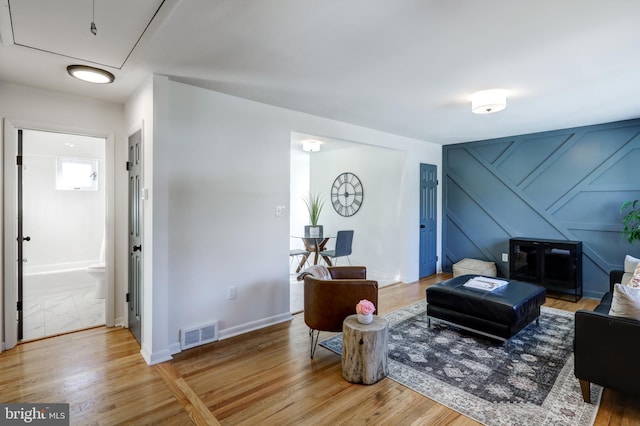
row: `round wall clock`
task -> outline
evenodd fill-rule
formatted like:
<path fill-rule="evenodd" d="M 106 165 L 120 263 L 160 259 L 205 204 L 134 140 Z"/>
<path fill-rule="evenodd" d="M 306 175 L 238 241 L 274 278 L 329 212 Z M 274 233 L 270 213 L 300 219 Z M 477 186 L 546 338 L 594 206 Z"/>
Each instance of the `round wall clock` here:
<path fill-rule="evenodd" d="M 339 175 L 335 180 L 331 189 L 331 201 L 334 208 L 337 213 L 345 217 L 351 216 L 358 212 L 362 204 L 364 193 L 362 183 L 354 173 L 346 172 Z"/>

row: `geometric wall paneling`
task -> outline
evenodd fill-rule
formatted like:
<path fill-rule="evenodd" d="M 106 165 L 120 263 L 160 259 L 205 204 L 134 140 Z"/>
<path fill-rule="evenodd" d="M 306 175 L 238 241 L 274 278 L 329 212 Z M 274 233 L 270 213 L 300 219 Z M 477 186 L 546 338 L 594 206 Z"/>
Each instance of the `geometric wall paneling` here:
<path fill-rule="evenodd" d="M 544 138 L 527 138 L 523 137 L 521 142 L 499 160 L 498 169 L 508 177 L 514 184 L 519 185 L 535 170 L 536 165 L 541 164 L 544 160 L 548 158 L 568 139 L 568 135 L 557 135 L 559 136 Z"/>
<path fill-rule="evenodd" d="M 630 144 L 629 149 L 619 158 L 617 158 L 617 162 L 614 164 L 593 182 L 595 184 L 599 184 L 603 185 L 612 184 L 618 186 L 629 182 L 635 178 L 636 180 L 638 176 L 630 176 L 624 172 L 634 167 L 638 168 L 640 161 L 640 137 L 635 137 L 637 139 L 632 142 L 639 147 L 634 147 Z"/>
<path fill-rule="evenodd" d="M 538 175 L 535 179 L 529 181 L 524 189 L 527 194 L 536 200 L 538 204 L 548 209 L 565 194 L 589 175 L 596 168 L 628 142 L 636 134 L 638 130 L 622 128 L 605 131 L 590 132 L 585 130 L 576 134 L 555 153 L 538 167 L 537 171 Z"/>
<path fill-rule="evenodd" d="M 499 259 L 504 251 L 503 243 L 510 235 L 509 230 L 504 229 L 503 222 L 499 221 L 497 213 L 489 206 L 476 205 L 474 200 L 479 198 L 474 194 L 466 191 L 451 180 L 447 186 L 447 197 L 450 203 L 448 218 L 455 227 L 457 245 L 455 245 L 457 251 L 448 253 L 446 257 L 453 257 L 459 259 L 467 257 L 489 259 Z M 472 210 L 467 208 L 470 204 L 475 204 Z M 481 241 L 483 245 L 476 245 L 474 241 Z"/>
<path fill-rule="evenodd" d="M 640 161 L 640 119 L 496 139 L 443 146 L 443 269 L 450 272 L 452 264 L 467 256 L 496 262 L 500 272 L 508 272 L 508 264 L 501 261 L 501 253 L 508 252 L 508 238 L 524 237 L 583 241 L 583 289 L 585 297 L 598 297 L 608 289 L 608 271 L 621 268 L 626 252 L 640 258 L 640 245 L 631 246 L 621 238 L 621 216 L 618 209 L 624 200 L 640 199 L 640 179 L 637 172 Z"/>
<path fill-rule="evenodd" d="M 474 147 L 476 151 L 481 156 L 488 162 L 493 164 L 497 160 L 504 155 L 505 152 L 513 145 L 514 141 L 513 139 L 502 142 L 496 142 L 492 143 L 484 144 L 479 143 Z"/>

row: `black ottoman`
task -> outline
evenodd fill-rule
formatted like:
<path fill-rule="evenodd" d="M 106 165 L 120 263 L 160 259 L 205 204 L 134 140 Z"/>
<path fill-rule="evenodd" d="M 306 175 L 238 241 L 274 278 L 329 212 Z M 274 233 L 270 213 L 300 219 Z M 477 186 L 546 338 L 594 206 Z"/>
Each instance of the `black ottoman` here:
<path fill-rule="evenodd" d="M 508 340 L 540 315 L 540 307 L 545 303 L 546 295 L 544 287 L 528 283 L 513 280 L 509 280 L 508 284 L 493 291 L 464 287 L 465 282 L 478 275 L 462 275 L 434 285 L 426 289 L 428 324 L 435 320 L 451 324 L 455 326 L 505 341 L 505 348 L 508 348 Z"/>

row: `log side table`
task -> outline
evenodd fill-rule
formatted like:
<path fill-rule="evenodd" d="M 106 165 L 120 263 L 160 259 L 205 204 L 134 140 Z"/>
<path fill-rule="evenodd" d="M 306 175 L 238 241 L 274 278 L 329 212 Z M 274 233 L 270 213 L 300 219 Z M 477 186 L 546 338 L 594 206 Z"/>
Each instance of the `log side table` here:
<path fill-rule="evenodd" d="M 388 320 L 374 314 L 372 324 L 362 324 L 357 321 L 357 314 L 347 316 L 343 323 L 342 348 L 342 375 L 344 379 L 352 383 L 373 384 L 386 377 L 388 370 L 388 357 L 387 340 Z"/>

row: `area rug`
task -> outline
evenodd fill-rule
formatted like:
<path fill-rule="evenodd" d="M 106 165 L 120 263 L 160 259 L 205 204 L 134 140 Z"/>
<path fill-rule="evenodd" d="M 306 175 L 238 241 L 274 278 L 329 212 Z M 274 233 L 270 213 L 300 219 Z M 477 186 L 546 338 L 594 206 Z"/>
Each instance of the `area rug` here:
<path fill-rule="evenodd" d="M 427 327 L 426 302 L 420 302 L 385 316 L 390 324 L 388 337 L 389 367 L 388 377 L 460 413 L 486 425 L 592 425 L 598 410 L 602 388 L 592 384 L 591 392 L 592 404 L 585 403 L 582 399 L 579 382 L 574 376 L 573 343 L 573 313 L 550 308 L 542 307 L 539 324 L 532 323 L 511 339 L 507 351 L 502 342 L 442 324 L 433 323 L 431 328 Z M 339 355 L 342 351 L 342 335 L 338 334 L 320 344 Z"/>

